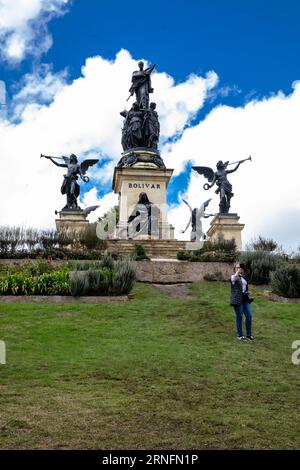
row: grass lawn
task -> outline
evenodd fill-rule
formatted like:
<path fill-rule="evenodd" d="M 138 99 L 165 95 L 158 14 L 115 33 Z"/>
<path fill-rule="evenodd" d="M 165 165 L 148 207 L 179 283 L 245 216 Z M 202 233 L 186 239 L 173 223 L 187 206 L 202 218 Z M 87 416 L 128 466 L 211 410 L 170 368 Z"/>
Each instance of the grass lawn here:
<path fill-rule="evenodd" d="M 242 343 L 235 339 L 234 314 L 228 303 L 229 285 L 222 283 L 201 282 L 190 286 L 194 299 L 174 299 L 151 285 L 137 284 L 134 290 L 135 299 L 127 303 L 95 305 L 20 304 L 0 305 L 0 340 L 5 340 L 7 347 L 7 365 L 0 365 L 0 449 L 7 449 L 225 449 L 294 449 L 300 447 L 299 407 L 300 403 L 300 367 L 291 364 L 292 342 L 300 337 L 300 306 L 280 304 L 265 300 L 252 289 L 256 298 L 253 304 L 255 343 Z"/>

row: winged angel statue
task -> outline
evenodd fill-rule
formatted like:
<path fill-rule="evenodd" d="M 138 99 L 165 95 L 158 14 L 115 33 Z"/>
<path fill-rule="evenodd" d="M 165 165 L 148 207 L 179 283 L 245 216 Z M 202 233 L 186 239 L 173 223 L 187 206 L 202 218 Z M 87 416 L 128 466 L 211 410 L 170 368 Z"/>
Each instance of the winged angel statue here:
<path fill-rule="evenodd" d="M 210 184 L 205 183 L 203 187 L 206 191 L 211 188 L 216 184 L 218 188 L 215 192 L 220 195 L 219 212 L 221 214 L 228 214 L 230 207 L 230 201 L 234 194 L 232 192 L 232 186 L 228 180 L 227 175 L 234 172 L 239 168 L 240 164 L 247 160 L 251 160 L 251 157 L 247 157 L 249 158 L 232 163 L 220 161 L 216 165 L 218 170 L 215 172 L 209 167 L 197 166 L 191 167 L 196 171 L 207 179 Z M 237 165 L 232 170 L 228 170 L 227 166 L 237 163 Z"/>
<path fill-rule="evenodd" d="M 210 198 L 202 204 L 199 208 L 195 208 L 193 209 L 187 201 L 183 199 L 183 202 L 187 205 L 190 210 L 191 215 L 185 230 L 182 230 L 181 233 L 185 233 L 185 232 L 191 224 L 192 230 L 190 236 L 190 241 L 200 241 L 201 238 L 206 239 L 206 235 L 203 231 L 202 224 L 202 218 L 207 218 L 213 216 L 213 214 L 205 214 L 205 210 L 208 206 L 211 200 Z"/>
<path fill-rule="evenodd" d="M 80 210 L 78 205 L 77 200 L 80 194 L 80 187 L 77 181 L 79 175 L 82 180 L 87 183 L 90 179 L 86 175 L 88 168 L 96 164 L 100 160 L 94 159 L 87 159 L 79 164 L 76 155 L 72 154 L 68 157 L 62 156 L 64 157 L 59 158 L 47 156 L 41 154 L 41 158 L 46 158 L 52 161 L 57 167 L 67 168 L 67 174 L 64 175 L 64 179 L 61 188 L 61 193 L 66 194 L 67 200 L 67 205 L 61 210 Z M 58 163 L 54 160 L 60 159 L 64 161 L 64 163 Z"/>

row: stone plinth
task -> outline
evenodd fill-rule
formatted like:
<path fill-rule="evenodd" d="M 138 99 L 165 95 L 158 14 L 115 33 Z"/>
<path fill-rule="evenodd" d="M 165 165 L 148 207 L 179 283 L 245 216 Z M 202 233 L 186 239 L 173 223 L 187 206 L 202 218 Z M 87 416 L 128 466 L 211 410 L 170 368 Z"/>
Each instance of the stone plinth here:
<path fill-rule="evenodd" d="M 77 232 L 82 230 L 86 228 L 89 224 L 88 219 L 87 221 L 87 216 L 84 211 L 80 210 L 68 210 L 59 212 L 59 219 L 55 219 L 57 231 L 73 232 Z"/>
<path fill-rule="evenodd" d="M 205 242 L 203 241 L 195 241 L 191 242 L 185 242 L 185 250 L 193 250 L 191 251 L 200 250 L 202 248 L 203 248 Z"/>
<path fill-rule="evenodd" d="M 145 163 L 139 162 L 131 167 L 114 168 L 113 187 L 114 192 L 119 194 L 119 223 L 116 232 L 116 238 L 121 238 L 126 239 L 128 236 L 128 217 L 132 214 L 139 199 L 140 193 L 145 192 L 152 203 L 159 208 L 159 229 L 157 235 L 153 239 L 174 239 L 174 228 L 168 223 L 167 214 L 167 208 L 166 193 L 167 187 L 173 172 L 173 169 L 161 169 L 151 163 Z M 139 235 L 134 238 L 148 239 L 148 235 Z"/>
<path fill-rule="evenodd" d="M 217 214 L 212 220 L 210 225 L 211 225 L 207 233 L 208 236 L 211 241 L 217 241 L 220 237 L 225 240 L 229 240 L 234 239 L 236 243 L 237 249 L 239 251 L 241 251 L 242 247 L 241 232 L 245 225 L 239 223 L 240 217 L 236 214 Z"/>

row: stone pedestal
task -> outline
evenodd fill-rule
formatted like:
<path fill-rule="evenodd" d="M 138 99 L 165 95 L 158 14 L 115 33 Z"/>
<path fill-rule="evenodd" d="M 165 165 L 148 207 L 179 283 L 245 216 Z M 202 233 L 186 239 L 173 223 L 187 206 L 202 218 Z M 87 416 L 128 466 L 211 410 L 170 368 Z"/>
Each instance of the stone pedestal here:
<path fill-rule="evenodd" d="M 204 241 L 195 241 L 191 242 L 185 242 L 185 250 L 193 251 L 198 250 L 200 250 L 204 245 Z"/>
<path fill-rule="evenodd" d="M 128 238 L 128 217 L 132 214 L 139 199 L 140 193 L 145 192 L 152 203 L 159 208 L 159 229 L 156 235 L 150 237 L 153 239 L 174 239 L 174 227 L 168 223 L 167 213 L 166 190 L 173 171 L 172 169 L 161 169 L 152 163 L 140 161 L 131 167 L 114 168 L 113 187 L 114 192 L 119 194 L 119 222 L 116 230 L 115 237 L 124 239 Z M 137 235 L 134 239 L 149 239 L 149 235 Z"/>
<path fill-rule="evenodd" d="M 241 232 L 244 228 L 244 224 L 240 224 L 239 221 L 240 217 L 236 214 L 217 214 L 212 220 L 210 225 L 211 225 L 207 233 L 208 236 L 211 241 L 218 241 L 220 236 L 226 240 L 231 240 L 232 238 L 235 240 L 238 251 L 241 251 L 242 247 Z"/>
<path fill-rule="evenodd" d="M 87 215 L 81 210 L 68 210 L 59 212 L 59 219 L 55 219 L 57 231 L 72 232 L 78 232 L 86 228 L 89 224 L 87 219 Z"/>

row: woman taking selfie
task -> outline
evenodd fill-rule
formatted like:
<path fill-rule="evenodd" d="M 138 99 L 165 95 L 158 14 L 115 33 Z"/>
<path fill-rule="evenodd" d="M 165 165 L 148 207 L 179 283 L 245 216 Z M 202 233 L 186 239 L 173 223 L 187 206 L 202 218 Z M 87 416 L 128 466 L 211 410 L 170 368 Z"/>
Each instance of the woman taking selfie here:
<path fill-rule="evenodd" d="M 250 303 L 254 300 L 249 293 L 248 288 L 248 284 L 246 280 L 243 276 L 244 270 L 243 264 L 236 262 L 234 269 L 234 273 L 231 277 L 231 297 L 230 304 L 234 309 L 236 316 L 236 320 L 237 338 L 240 340 L 248 340 L 252 341 L 255 339 L 252 335 L 252 318 L 251 307 Z M 246 336 L 243 335 L 243 313 L 246 318 Z"/>

